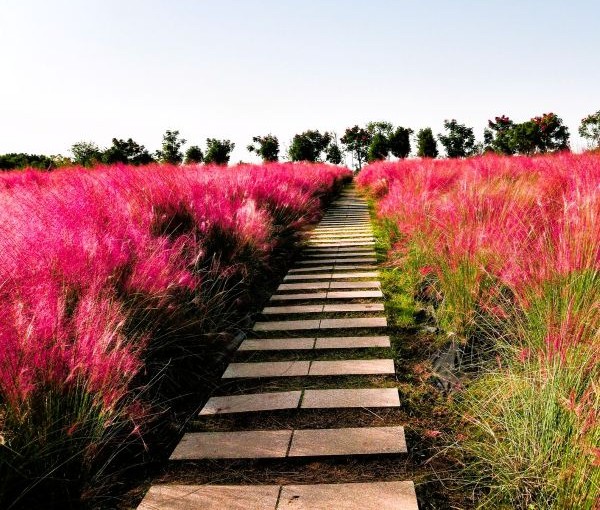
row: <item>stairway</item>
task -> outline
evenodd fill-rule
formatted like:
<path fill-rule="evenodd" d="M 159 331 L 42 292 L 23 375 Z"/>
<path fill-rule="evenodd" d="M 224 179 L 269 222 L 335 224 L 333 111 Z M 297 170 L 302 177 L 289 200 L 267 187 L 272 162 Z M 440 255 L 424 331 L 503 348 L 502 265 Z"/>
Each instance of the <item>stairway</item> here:
<path fill-rule="evenodd" d="M 419 510 L 413 483 L 405 480 L 373 480 L 361 482 L 362 471 L 370 469 L 367 460 L 405 458 L 407 451 L 404 428 L 392 419 L 381 426 L 375 425 L 384 412 L 393 413 L 400 405 L 398 390 L 394 387 L 395 369 L 390 348 L 376 263 L 373 234 L 366 202 L 348 185 L 312 233 L 302 257 L 288 273 L 255 324 L 252 337 L 244 340 L 223 375 L 221 387 L 208 401 L 171 455 L 170 462 L 177 474 L 151 487 L 138 508 L 142 510 L 263 510 L 304 509 Z M 328 483 L 297 483 L 304 471 L 324 460 L 334 469 L 336 462 L 344 465 L 339 474 L 349 479 L 332 479 L 331 473 L 322 473 Z M 247 462 L 249 472 L 260 472 L 267 483 L 221 483 L 222 474 L 235 469 L 245 470 Z M 319 478 L 319 473 L 311 473 L 311 479 Z"/>

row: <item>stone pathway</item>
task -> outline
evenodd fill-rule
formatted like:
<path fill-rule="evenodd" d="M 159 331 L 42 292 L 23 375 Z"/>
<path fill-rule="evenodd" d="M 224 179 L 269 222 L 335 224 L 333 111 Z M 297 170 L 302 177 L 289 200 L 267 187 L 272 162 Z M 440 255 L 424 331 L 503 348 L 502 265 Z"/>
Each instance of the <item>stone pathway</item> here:
<path fill-rule="evenodd" d="M 398 389 L 389 386 L 395 375 L 394 361 L 389 357 L 390 339 L 385 333 L 386 325 L 367 203 L 350 186 L 341 194 L 312 233 L 301 259 L 290 270 L 255 324 L 252 337 L 244 340 L 222 376 L 222 386 L 200 411 L 197 421 L 210 420 L 202 430 L 186 433 L 171 455 L 170 463 L 251 462 L 283 462 L 289 477 L 279 473 L 275 483 L 252 484 L 194 483 L 193 475 L 183 477 L 186 483 L 153 484 L 138 508 L 142 510 L 262 510 L 305 509 L 419 510 L 413 483 L 405 480 L 355 482 L 355 478 L 334 480 L 340 483 L 296 484 L 291 474 L 298 462 L 325 459 L 355 460 L 394 456 L 404 457 L 408 451 L 402 425 L 369 426 L 308 427 L 301 419 L 303 413 L 350 413 L 364 410 L 391 409 L 400 407 Z M 265 426 L 247 430 L 248 425 L 223 431 L 218 422 L 228 417 L 245 417 Z M 273 428 L 273 418 L 288 412 L 286 426 Z M 390 378 L 386 388 L 368 385 L 373 378 Z M 330 380 L 329 386 L 318 387 L 321 380 Z"/>

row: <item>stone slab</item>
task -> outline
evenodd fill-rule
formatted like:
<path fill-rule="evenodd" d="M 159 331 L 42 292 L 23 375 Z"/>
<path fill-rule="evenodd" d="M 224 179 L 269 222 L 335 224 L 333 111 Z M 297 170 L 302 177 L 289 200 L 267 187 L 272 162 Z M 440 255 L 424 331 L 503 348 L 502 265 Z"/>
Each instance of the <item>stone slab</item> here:
<path fill-rule="evenodd" d="M 370 281 L 348 282 L 344 281 L 340 282 L 332 281 L 329 285 L 329 289 L 357 289 L 376 288 L 380 288 L 380 281 Z"/>
<path fill-rule="evenodd" d="M 352 408 L 399 407 L 400 403 L 398 390 L 395 388 L 351 388 L 344 389 L 305 390 L 302 400 L 301 408 Z"/>
<path fill-rule="evenodd" d="M 379 290 L 375 291 L 331 291 L 327 293 L 327 299 L 356 299 L 375 298 L 379 298 L 383 297 L 383 293 Z"/>
<path fill-rule="evenodd" d="M 278 331 L 285 331 L 306 330 L 319 329 L 319 319 L 315 320 L 298 320 L 280 321 L 258 322 L 255 323 L 253 330 L 257 332 Z"/>
<path fill-rule="evenodd" d="M 393 481 L 385 482 L 305 485 L 288 485 L 283 487 L 280 496 L 277 510 L 415 510 L 419 510 L 414 485 L 411 481 Z"/>
<path fill-rule="evenodd" d="M 302 392 L 300 391 L 289 391 L 287 392 L 277 392 L 211 397 L 199 413 L 200 416 L 263 411 L 271 410 L 292 409 L 297 408 L 299 404 Z"/>
<path fill-rule="evenodd" d="M 328 296 L 326 292 L 317 292 L 315 293 L 308 293 L 286 294 L 275 294 L 271 296 L 270 301 L 299 301 L 319 299 L 324 299 Z"/>
<path fill-rule="evenodd" d="M 307 272 L 314 271 L 332 271 L 334 267 L 333 265 L 322 265 L 324 266 L 320 266 L 305 268 L 294 268 L 289 270 L 289 274 L 294 274 Z"/>
<path fill-rule="evenodd" d="M 325 260 L 316 258 L 311 260 L 301 260 L 296 263 L 299 265 L 307 266 L 310 265 L 328 263 L 336 264 L 359 263 L 372 263 L 376 262 L 376 257 L 366 257 L 361 255 L 357 257 L 341 257 L 337 258 L 325 257 Z"/>
<path fill-rule="evenodd" d="M 284 284 L 280 284 L 277 290 L 278 291 L 304 290 L 314 290 L 325 289 L 329 288 L 329 282 L 308 282 L 306 283 L 296 283 L 290 284 L 288 283 Z"/>
<path fill-rule="evenodd" d="M 323 319 L 320 322 L 320 329 L 335 329 L 358 328 L 376 328 L 387 327 L 387 321 L 385 317 L 362 317 L 360 318 L 345 318 Z"/>
<path fill-rule="evenodd" d="M 314 348 L 315 338 L 276 338 L 274 339 L 245 339 L 238 348 L 238 351 L 259 351 L 282 350 L 310 350 Z"/>
<path fill-rule="evenodd" d="M 276 485 L 165 485 L 160 484 L 152 486 L 138 507 L 138 510 L 246 510 L 276 510 L 280 486 Z"/>
<path fill-rule="evenodd" d="M 336 312 L 340 313 L 349 312 L 367 312 L 384 311 L 384 303 L 360 303 L 358 304 L 330 304 L 323 307 L 323 312 Z"/>
<path fill-rule="evenodd" d="M 365 348 L 387 348 L 391 346 L 389 336 L 360 336 L 358 337 L 325 337 L 317 338 L 314 347 L 316 349 Z"/>
<path fill-rule="evenodd" d="M 284 281 L 304 280 L 317 279 L 330 279 L 332 275 L 331 273 L 320 273 L 312 274 L 308 273 L 306 274 L 289 274 L 284 277 Z"/>
<path fill-rule="evenodd" d="M 280 377 L 305 376 L 309 374 L 310 361 L 278 361 L 276 362 L 264 362 L 242 363 L 230 363 L 222 376 L 223 379 L 242 378 L 257 378 Z"/>
<path fill-rule="evenodd" d="M 170 460 L 217 459 L 279 458 L 285 457 L 293 430 L 262 430 L 260 431 L 206 432 L 185 434 L 171 455 Z"/>
<path fill-rule="evenodd" d="M 393 359 L 371 359 L 369 360 L 344 360 L 322 361 L 313 361 L 310 367 L 309 375 L 314 376 L 360 375 L 391 375 L 395 373 Z"/>
<path fill-rule="evenodd" d="M 403 426 L 392 426 L 390 427 L 369 427 L 325 429 L 308 429 L 294 430 L 288 457 L 302 457 L 352 455 L 395 454 L 407 453 Z"/>
<path fill-rule="evenodd" d="M 299 305 L 295 306 L 287 306 L 267 307 L 263 308 L 261 313 L 265 315 L 279 315 L 283 314 L 306 313 L 317 313 L 323 311 L 323 305 Z"/>

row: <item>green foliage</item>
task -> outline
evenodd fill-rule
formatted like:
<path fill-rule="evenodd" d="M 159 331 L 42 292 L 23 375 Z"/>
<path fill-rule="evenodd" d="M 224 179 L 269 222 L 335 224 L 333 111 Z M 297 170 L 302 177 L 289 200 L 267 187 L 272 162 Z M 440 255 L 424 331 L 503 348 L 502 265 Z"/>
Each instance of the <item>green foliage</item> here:
<path fill-rule="evenodd" d="M 517 154 L 532 155 L 538 153 L 545 153 L 569 149 L 569 130 L 555 113 L 548 113 L 521 123 L 515 123 L 505 115 L 496 117 L 494 121 L 488 121 L 489 128 L 484 134 L 484 140 L 485 150 L 507 155 Z"/>
<path fill-rule="evenodd" d="M 416 136 L 417 138 L 417 156 L 424 158 L 436 158 L 439 154 L 436 141 L 431 128 L 423 128 L 418 131 Z"/>
<path fill-rule="evenodd" d="M 460 124 L 454 119 L 444 121 L 444 128 L 448 134 L 445 135 L 441 134 L 437 135 L 441 143 L 444 147 L 449 158 L 461 158 L 476 155 L 479 151 L 475 139 L 473 129 L 463 124 Z"/>
<path fill-rule="evenodd" d="M 102 161 L 102 153 L 97 145 L 93 142 L 82 141 L 72 145 L 71 150 L 73 157 L 73 163 L 79 165 L 87 167 L 92 166 Z"/>
<path fill-rule="evenodd" d="M 368 123 L 366 128 L 370 135 L 373 136 L 378 133 L 382 135 L 386 138 L 392 133 L 393 127 L 392 123 L 385 121 L 375 121 Z"/>
<path fill-rule="evenodd" d="M 598 111 L 583 118 L 579 127 L 579 134 L 584 138 L 590 141 L 593 146 L 600 148 L 600 109 Z"/>
<path fill-rule="evenodd" d="M 230 154 L 236 145 L 229 140 L 222 140 L 211 138 L 207 138 L 207 151 L 204 160 L 207 164 L 211 163 L 219 165 L 228 165 L 230 158 Z"/>
<path fill-rule="evenodd" d="M 331 143 L 327 149 L 326 154 L 326 161 L 332 164 L 338 165 L 342 163 L 342 152 L 337 143 Z"/>
<path fill-rule="evenodd" d="M 346 129 L 344 135 L 340 140 L 345 147 L 346 151 L 350 152 L 356 160 L 358 170 L 362 169 L 362 165 L 367 159 L 368 151 L 371 140 L 371 134 L 365 129 L 357 125 Z"/>
<path fill-rule="evenodd" d="M 323 161 L 322 155 L 326 150 L 333 138 L 329 132 L 321 133 L 317 130 L 309 130 L 295 135 L 289 148 L 288 153 L 289 158 L 293 161 L 303 161 L 316 162 Z"/>
<path fill-rule="evenodd" d="M 377 132 L 373 134 L 368 150 L 367 157 L 369 162 L 372 162 L 386 159 L 389 153 L 389 146 L 388 141 L 385 135 L 381 132 Z"/>
<path fill-rule="evenodd" d="M 126 141 L 122 139 L 112 138 L 112 145 L 104 151 L 101 158 L 103 163 L 108 164 L 121 163 L 135 165 L 144 165 L 155 161 L 143 145 L 138 144 L 130 138 Z"/>
<path fill-rule="evenodd" d="M 0 170 L 10 170 L 30 167 L 45 170 L 51 170 L 59 166 L 60 161 L 57 160 L 58 157 L 33 154 L 21 153 L 9 153 L 7 154 L 0 155 Z"/>
<path fill-rule="evenodd" d="M 181 148 L 186 142 L 186 140 L 179 137 L 179 130 L 167 130 L 163 136 L 162 148 L 156 152 L 156 157 L 163 163 L 174 164 L 176 165 L 181 163 L 183 159 Z"/>
<path fill-rule="evenodd" d="M 514 144 L 512 138 L 512 134 L 515 124 L 509 117 L 503 115 L 495 117 L 495 121 L 488 120 L 488 128 L 484 132 L 484 150 L 487 152 L 494 152 L 500 154 L 510 155 L 514 154 L 515 150 Z"/>
<path fill-rule="evenodd" d="M 247 146 L 247 151 L 256 153 L 265 162 L 274 162 L 278 161 L 279 149 L 279 142 L 277 137 L 271 134 L 263 136 L 255 136 L 252 138 L 253 144 Z"/>
<path fill-rule="evenodd" d="M 388 144 L 389 150 L 392 154 L 394 156 L 401 159 L 407 158 L 411 151 L 410 136 L 413 132 L 412 129 L 399 126 L 388 135 Z"/>
<path fill-rule="evenodd" d="M 195 164 L 202 163 L 203 159 L 204 159 L 204 155 L 201 149 L 197 146 L 193 145 L 188 148 L 185 153 L 185 164 Z"/>

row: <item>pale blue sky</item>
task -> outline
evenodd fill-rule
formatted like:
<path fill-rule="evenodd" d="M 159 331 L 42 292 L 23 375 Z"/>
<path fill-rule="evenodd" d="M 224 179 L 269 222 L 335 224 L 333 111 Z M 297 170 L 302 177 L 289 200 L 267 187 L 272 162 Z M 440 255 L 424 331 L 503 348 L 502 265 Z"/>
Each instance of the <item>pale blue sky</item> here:
<path fill-rule="evenodd" d="M 375 119 L 416 128 L 431 126 L 437 134 L 445 118 L 454 118 L 475 127 L 479 139 L 488 118 L 504 113 L 519 121 L 551 110 L 561 115 L 575 136 L 581 116 L 600 109 L 600 2 L 596 0 L 259 0 L 0 0 L 0 152 L 67 153 L 72 142 L 91 139 L 103 147 L 114 137 L 131 137 L 153 150 L 158 148 L 164 129 L 178 129 L 190 142 L 204 146 L 205 137 L 229 138 L 237 144 L 232 161 L 252 159 L 245 149 L 253 135 L 271 132 L 286 146 L 294 133 L 313 128 L 342 132 L 345 127 Z M 582 146 L 576 135 L 573 146 Z"/>

